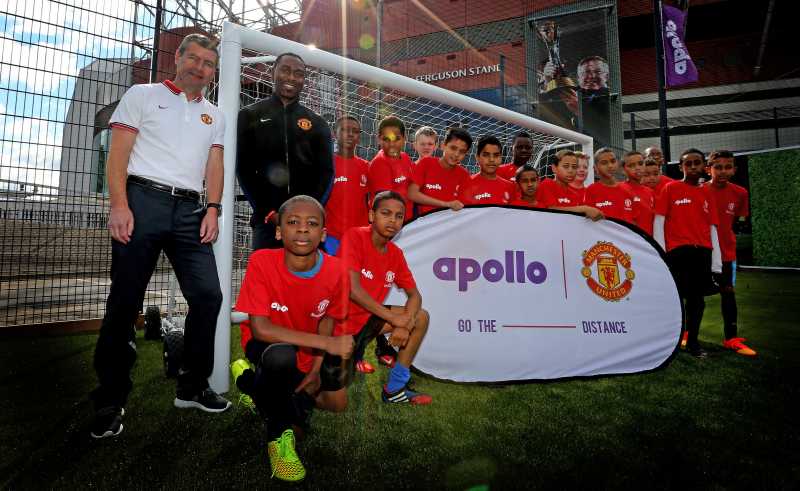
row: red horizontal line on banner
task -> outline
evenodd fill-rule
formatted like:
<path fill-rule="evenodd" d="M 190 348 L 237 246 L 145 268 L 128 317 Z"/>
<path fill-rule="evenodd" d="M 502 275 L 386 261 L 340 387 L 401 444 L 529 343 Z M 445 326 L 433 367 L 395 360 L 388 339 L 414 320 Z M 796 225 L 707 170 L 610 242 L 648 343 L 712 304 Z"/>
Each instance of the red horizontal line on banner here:
<path fill-rule="evenodd" d="M 531 328 L 552 329 L 574 329 L 577 327 L 574 325 L 503 325 L 503 327 L 510 328 Z"/>

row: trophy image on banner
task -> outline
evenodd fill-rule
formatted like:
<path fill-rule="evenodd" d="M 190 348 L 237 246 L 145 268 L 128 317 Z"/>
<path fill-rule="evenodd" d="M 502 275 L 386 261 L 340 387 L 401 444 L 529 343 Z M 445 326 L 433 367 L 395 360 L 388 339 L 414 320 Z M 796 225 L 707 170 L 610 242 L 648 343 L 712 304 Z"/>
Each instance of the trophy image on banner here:
<path fill-rule="evenodd" d="M 541 23 L 536 26 L 536 31 L 538 35 L 543 42 L 548 52 L 549 58 L 542 68 L 541 72 L 540 87 L 540 93 L 548 93 L 558 89 L 566 88 L 575 89 L 577 84 L 567 75 L 566 68 L 560 57 L 558 25 L 552 20 L 548 20 Z"/>

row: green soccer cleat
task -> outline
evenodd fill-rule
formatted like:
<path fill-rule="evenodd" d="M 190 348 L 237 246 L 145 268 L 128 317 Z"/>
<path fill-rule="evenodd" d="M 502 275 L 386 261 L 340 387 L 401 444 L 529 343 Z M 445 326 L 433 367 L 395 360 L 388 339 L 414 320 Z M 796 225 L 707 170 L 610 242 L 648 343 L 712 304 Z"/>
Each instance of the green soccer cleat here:
<path fill-rule="evenodd" d="M 292 429 L 286 429 L 279 438 L 268 443 L 268 454 L 272 472 L 272 476 L 285 481 L 295 482 L 304 479 L 306 475 L 306 471 L 303 465 L 300 461 L 295 450 L 295 437 Z"/>
<path fill-rule="evenodd" d="M 253 369 L 250 363 L 244 359 L 237 359 L 231 365 L 231 371 L 233 379 L 235 385 L 237 380 L 246 370 L 251 370 Z M 238 404 L 245 407 L 255 415 L 257 412 L 255 404 L 251 396 L 244 393 L 240 393 Z"/>

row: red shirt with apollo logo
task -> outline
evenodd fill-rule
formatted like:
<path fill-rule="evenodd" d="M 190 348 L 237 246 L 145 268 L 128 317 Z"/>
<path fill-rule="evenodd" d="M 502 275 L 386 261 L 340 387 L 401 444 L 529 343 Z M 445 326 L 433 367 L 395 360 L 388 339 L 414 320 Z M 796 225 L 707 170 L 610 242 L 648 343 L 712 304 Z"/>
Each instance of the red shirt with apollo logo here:
<path fill-rule="evenodd" d="M 469 172 L 460 165 L 446 169 L 442 165 L 438 157 L 426 157 L 418 162 L 412 171 L 412 181 L 418 185 L 422 193 L 430 197 L 443 201 L 451 201 L 457 198 L 460 187 L 466 185 L 470 178 Z M 433 206 L 419 205 L 419 211 L 421 214 L 438 208 Z"/>
<path fill-rule="evenodd" d="M 733 229 L 733 223 L 737 217 L 749 216 L 749 194 L 747 190 L 740 186 L 729 182 L 724 187 L 718 188 L 708 181 L 705 185 L 714 197 L 719 222 L 718 233 L 723 262 L 730 262 L 736 260 L 736 239 Z"/>
<path fill-rule="evenodd" d="M 620 184 L 621 187 L 630 193 L 633 197 L 634 203 L 634 207 L 636 214 L 636 225 L 646 232 L 651 236 L 653 235 L 653 227 L 655 200 L 654 191 L 646 186 L 629 181 Z"/>
<path fill-rule="evenodd" d="M 325 207 L 326 213 L 326 222 L 327 234 L 340 239 L 347 229 L 357 226 L 363 226 L 368 224 L 368 179 L 369 165 L 365 160 L 358 157 L 346 158 L 336 155 L 334 169 L 335 174 L 330 197 Z"/>
<path fill-rule="evenodd" d="M 581 197 L 576 190 L 569 186 L 560 183 L 552 179 L 544 179 L 539 184 L 536 191 L 536 200 L 540 208 L 561 207 L 570 207 L 579 206 L 583 204 Z"/>
<path fill-rule="evenodd" d="M 317 334 L 319 321 L 326 315 L 340 322 L 346 317 L 349 300 L 349 284 L 340 259 L 322 253 L 323 262 L 319 271 L 311 278 L 302 278 L 289 271 L 285 264 L 285 249 L 264 249 L 253 252 L 250 258 L 235 308 L 238 311 L 253 315 L 267 317 L 271 323 L 284 328 L 308 333 Z M 300 371 L 307 372 L 311 369 L 313 362 L 313 349 L 305 347 L 298 347 L 297 358 L 297 366 Z M 245 347 L 248 341 L 253 337 L 249 322 L 240 324 L 242 346 Z"/>
<path fill-rule="evenodd" d="M 462 185 L 458 194 L 458 199 L 466 205 L 473 204 L 483 204 L 502 205 L 509 204 L 516 196 L 516 185 L 510 181 L 500 177 L 493 179 L 489 179 L 478 173 L 471 176 L 469 181 Z"/>
<path fill-rule="evenodd" d="M 633 196 L 626 190 L 621 185 L 611 186 L 606 185 L 599 182 L 595 182 L 586 189 L 584 204 L 596 208 L 602 212 L 605 216 L 618 219 L 634 224 L 636 216 L 635 213 Z"/>
<path fill-rule="evenodd" d="M 405 198 L 405 221 L 409 221 L 413 216 L 413 204 L 408 198 L 408 187 L 411 181 L 411 176 L 414 165 L 406 153 L 402 151 L 400 158 L 389 158 L 381 149 L 369 164 L 368 181 L 369 190 L 372 197 L 381 191 L 395 191 Z"/>
<path fill-rule="evenodd" d="M 382 304 L 388 295 L 393 284 L 402 289 L 409 289 L 416 288 L 416 283 L 409 269 L 402 250 L 392 242 L 388 242 L 386 252 L 381 254 L 372 243 L 371 234 L 371 227 L 357 227 L 349 230 L 345 233 L 339 252 L 339 256 L 345 264 L 346 270 L 359 273 L 361 286 L 371 298 Z M 371 316 L 370 312 L 351 300 L 347 318 L 341 325 L 337 325 L 337 334 L 354 334 L 358 332 Z"/>
<path fill-rule="evenodd" d="M 664 231 L 667 251 L 683 246 L 697 246 L 712 249 L 710 230 L 710 226 L 718 224 L 715 201 L 713 196 L 706 187 L 689 185 L 682 181 L 673 181 L 666 185 L 656 199 L 655 214 L 665 216 Z"/>

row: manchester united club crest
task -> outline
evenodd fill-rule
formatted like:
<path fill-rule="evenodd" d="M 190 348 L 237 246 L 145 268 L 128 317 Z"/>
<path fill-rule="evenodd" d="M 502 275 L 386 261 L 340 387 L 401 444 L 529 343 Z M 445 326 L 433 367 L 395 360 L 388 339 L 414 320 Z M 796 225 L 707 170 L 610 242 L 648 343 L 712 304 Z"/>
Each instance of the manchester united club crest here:
<path fill-rule="evenodd" d="M 316 313 L 312 313 L 311 316 L 315 318 L 319 318 L 323 316 L 325 314 L 326 310 L 330 303 L 331 302 L 327 299 L 323 299 L 323 300 L 319 302 Z"/>
<path fill-rule="evenodd" d="M 207 125 L 211 125 L 213 123 L 213 119 L 209 114 L 205 113 L 201 114 L 200 118 L 203 123 Z"/>
<path fill-rule="evenodd" d="M 297 122 L 298 127 L 305 131 L 309 131 L 312 127 L 312 124 L 310 120 L 306 118 L 299 118 Z"/>
<path fill-rule="evenodd" d="M 631 256 L 622 251 L 610 242 L 599 241 L 588 250 L 583 252 L 583 265 L 581 272 L 586 279 L 587 286 L 595 294 L 608 301 L 619 301 L 630 293 L 635 275 L 631 267 Z M 624 268 L 624 273 L 621 273 L 620 268 Z"/>

